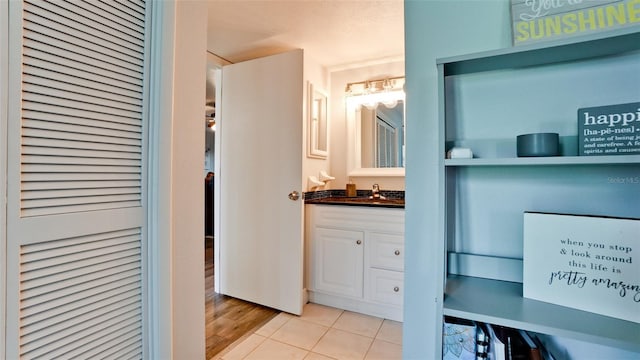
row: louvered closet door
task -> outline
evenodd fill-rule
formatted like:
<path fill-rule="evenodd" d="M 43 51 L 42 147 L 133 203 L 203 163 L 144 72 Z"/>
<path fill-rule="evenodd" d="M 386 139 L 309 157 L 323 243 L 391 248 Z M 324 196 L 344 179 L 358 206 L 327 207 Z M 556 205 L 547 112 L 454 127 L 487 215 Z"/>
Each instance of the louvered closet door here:
<path fill-rule="evenodd" d="M 95 0 L 51 1 L 30 0 L 10 2 L 9 123 L 8 147 L 7 358 L 45 359 L 60 358 L 140 358 L 143 354 L 143 284 L 144 254 L 145 134 L 144 116 L 145 110 L 146 6 L 143 0 Z"/>

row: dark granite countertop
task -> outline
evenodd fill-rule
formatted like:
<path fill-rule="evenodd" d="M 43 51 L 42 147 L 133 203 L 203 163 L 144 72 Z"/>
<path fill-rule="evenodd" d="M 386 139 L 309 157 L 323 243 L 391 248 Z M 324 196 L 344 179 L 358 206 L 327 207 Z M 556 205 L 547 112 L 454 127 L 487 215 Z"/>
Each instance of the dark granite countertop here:
<path fill-rule="evenodd" d="M 345 190 L 333 189 L 329 190 L 323 190 L 304 193 L 305 204 L 315 204 L 338 205 L 374 207 L 399 208 L 405 208 L 405 192 L 402 190 L 381 190 L 380 194 L 384 199 L 371 199 L 371 190 L 357 190 L 356 197 L 347 197 Z"/>
<path fill-rule="evenodd" d="M 306 199 L 304 204 L 316 204 L 337 205 L 360 206 L 375 207 L 398 208 L 404 208 L 405 204 L 404 199 L 372 199 L 368 197 L 357 197 L 335 196 L 328 197 L 311 199 Z"/>

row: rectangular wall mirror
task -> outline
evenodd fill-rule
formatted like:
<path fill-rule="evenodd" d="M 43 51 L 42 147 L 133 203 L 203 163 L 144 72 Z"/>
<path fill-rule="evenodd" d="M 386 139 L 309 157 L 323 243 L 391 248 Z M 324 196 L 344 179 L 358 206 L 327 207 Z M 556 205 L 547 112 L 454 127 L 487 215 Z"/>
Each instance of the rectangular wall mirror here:
<path fill-rule="evenodd" d="M 326 159 L 328 155 L 328 123 L 327 110 L 328 112 L 327 96 L 325 92 L 316 88 L 310 81 L 308 84 L 308 131 L 309 135 L 308 140 L 308 157 L 322 159 Z"/>
<path fill-rule="evenodd" d="M 356 110 L 356 121 L 360 120 L 361 137 L 361 167 L 366 168 L 387 168 L 404 167 L 404 101 L 398 101 L 393 107 L 379 106 L 373 109 L 369 109 L 363 106 L 358 110 Z"/>
<path fill-rule="evenodd" d="M 346 114 L 348 134 L 348 176 L 404 176 L 405 156 L 405 133 L 404 118 L 405 110 L 404 77 L 395 77 L 347 84 L 346 105 Z"/>

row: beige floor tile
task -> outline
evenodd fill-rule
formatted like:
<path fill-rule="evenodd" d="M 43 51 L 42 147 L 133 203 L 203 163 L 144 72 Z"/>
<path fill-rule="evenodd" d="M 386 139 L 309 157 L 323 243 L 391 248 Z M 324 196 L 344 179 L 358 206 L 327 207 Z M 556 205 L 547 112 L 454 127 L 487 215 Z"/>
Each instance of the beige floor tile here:
<path fill-rule="evenodd" d="M 292 318 L 275 332 L 271 337 L 273 339 L 288 344 L 305 349 L 310 350 L 327 331 L 328 327 L 307 321 L 304 321 L 296 318 Z"/>
<path fill-rule="evenodd" d="M 333 358 L 329 357 L 319 354 L 311 352 L 303 359 L 306 360 L 336 360 Z"/>
<path fill-rule="evenodd" d="M 375 337 L 384 319 L 358 313 L 348 311 L 344 311 L 332 327 L 334 328 L 373 338 Z"/>
<path fill-rule="evenodd" d="M 378 339 L 400 345 L 402 344 L 402 323 L 400 322 L 385 319 L 382 324 L 375 339 Z"/>
<path fill-rule="evenodd" d="M 341 360 L 360 359 L 373 360 L 377 359 L 386 360 L 401 359 L 402 323 L 315 304 L 306 304 L 303 315 L 299 317 L 285 313 L 280 314 L 234 347 L 224 351 L 216 358 L 224 360 L 254 360 L 261 359 L 270 360 L 293 359 L 316 360 Z"/>
<path fill-rule="evenodd" d="M 291 319 L 295 317 L 287 313 L 282 312 L 272 319 L 254 333 L 265 337 L 269 337 L 275 333 L 278 329 Z"/>
<path fill-rule="evenodd" d="M 241 360 L 259 346 L 263 342 L 267 339 L 266 338 L 258 335 L 252 334 L 228 352 L 221 357 L 224 360 Z"/>
<path fill-rule="evenodd" d="M 363 359 L 371 344 L 373 339 L 368 337 L 340 330 L 330 329 L 320 340 L 316 346 L 312 350 L 313 352 L 338 359 L 342 360 Z"/>
<path fill-rule="evenodd" d="M 244 359 L 246 360 L 302 360 L 308 353 L 308 351 L 269 339 L 267 339 L 262 343 Z"/>
<path fill-rule="evenodd" d="M 327 327 L 331 327 L 342 313 L 343 310 L 335 308 L 317 304 L 312 303 L 308 303 L 304 306 L 303 313 L 300 317 L 301 320 L 313 322 Z"/>
<path fill-rule="evenodd" d="M 364 360 L 398 360 L 402 359 L 402 349 L 401 345 L 396 344 L 376 339 L 371 346 Z"/>

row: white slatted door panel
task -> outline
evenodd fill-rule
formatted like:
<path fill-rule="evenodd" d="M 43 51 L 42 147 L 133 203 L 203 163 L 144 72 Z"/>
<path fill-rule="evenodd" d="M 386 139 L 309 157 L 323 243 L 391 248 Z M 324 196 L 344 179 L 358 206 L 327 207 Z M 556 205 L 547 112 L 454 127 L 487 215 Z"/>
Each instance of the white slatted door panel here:
<path fill-rule="evenodd" d="M 80 7 L 61 2 L 27 1 L 24 6 L 22 61 L 24 75 L 22 79 L 21 168 L 21 213 L 22 217 L 141 206 L 142 104 L 144 46 L 143 29 L 144 21 L 112 7 L 115 3 L 101 4 L 95 1 Z M 102 13 L 110 9 L 115 25 L 102 24 L 96 28 L 89 19 L 79 16 L 77 12 Z M 129 91 L 116 93 L 93 83 L 106 83 Z M 54 191 L 43 188 L 51 181 L 58 181 L 61 188 Z M 89 190 L 75 183 L 95 181 L 94 190 Z M 56 74 L 39 74 L 39 69 L 46 69 Z M 116 25 L 127 26 L 118 32 L 112 29 Z M 127 185 L 130 180 L 140 181 L 136 186 Z M 108 185 L 99 179 L 103 175 L 109 179 Z M 103 151 L 89 155 L 87 151 Z M 61 156 L 61 149 L 67 152 Z"/>
<path fill-rule="evenodd" d="M 145 102 L 145 75 L 147 6 L 143 0 L 126 0 L 56 1 L 29 0 L 10 3 L 9 33 L 11 54 L 9 63 L 8 180 L 7 358 L 43 359 L 58 358 L 141 358 L 143 354 L 143 269 L 145 265 L 144 216 Z"/>
<path fill-rule="evenodd" d="M 87 358 L 89 354 L 113 337 L 119 338 L 123 327 L 128 332 L 135 330 L 134 338 L 141 338 L 141 237 L 139 228 L 80 237 L 32 244 L 21 247 L 21 298 L 20 329 L 21 355 L 27 358 L 65 358 L 76 357 Z M 91 344 L 97 341 L 101 344 Z"/>

